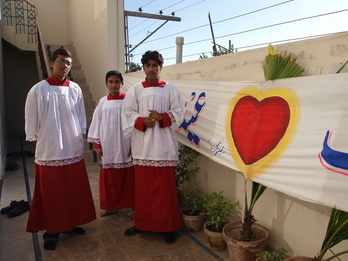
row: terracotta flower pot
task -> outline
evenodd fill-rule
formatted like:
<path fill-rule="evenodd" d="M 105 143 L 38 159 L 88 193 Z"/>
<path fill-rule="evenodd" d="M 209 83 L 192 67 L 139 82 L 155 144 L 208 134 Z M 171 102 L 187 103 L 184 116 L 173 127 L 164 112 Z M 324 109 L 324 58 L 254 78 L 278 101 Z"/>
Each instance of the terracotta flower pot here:
<path fill-rule="evenodd" d="M 211 249 L 215 251 L 221 251 L 225 249 L 226 247 L 226 243 L 222 236 L 222 232 L 215 232 L 210 230 L 206 228 L 207 223 L 205 223 L 204 226 L 204 230 L 209 242 Z"/>
<path fill-rule="evenodd" d="M 231 259 L 231 261 L 254 261 L 256 258 L 256 253 L 259 253 L 265 250 L 266 245 L 268 240 L 270 236 L 269 230 L 265 227 L 259 224 L 255 223 L 253 224 L 252 229 L 255 233 L 259 233 L 264 235 L 263 239 L 253 242 L 249 242 L 239 241 L 233 238 L 233 234 L 239 234 L 239 232 L 242 228 L 242 225 L 240 221 L 236 221 L 228 224 L 224 227 L 222 232 L 224 240 L 226 241 Z"/>
<path fill-rule="evenodd" d="M 285 261 L 313 261 L 313 258 L 309 257 L 299 256 L 294 256 L 296 257 L 291 257 L 284 260 Z"/>
<path fill-rule="evenodd" d="M 205 217 L 205 213 L 199 215 L 193 216 L 187 215 L 182 212 L 181 213 L 182 216 L 184 229 L 188 232 L 193 234 L 199 232 L 201 228 Z"/>

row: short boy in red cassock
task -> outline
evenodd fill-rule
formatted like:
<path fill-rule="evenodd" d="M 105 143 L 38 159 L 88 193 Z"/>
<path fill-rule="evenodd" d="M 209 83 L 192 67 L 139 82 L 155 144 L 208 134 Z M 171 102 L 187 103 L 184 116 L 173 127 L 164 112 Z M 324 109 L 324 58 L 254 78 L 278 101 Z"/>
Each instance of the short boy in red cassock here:
<path fill-rule="evenodd" d="M 105 210 L 101 212 L 100 216 L 105 216 L 116 210 L 126 208 L 134 208 L 134 168 L 132 163 L 132 159 L 130 155 L 130 138 L 125 138 L 123 134 L 121 121 L 122 107 L 125 94 L 120 91 L 123 84 L 123 77 L 121 73 L 113 69 L 106 74 L 105 85 L 109 91 L 109 95 L 102 97 L 99 102 L 94 112 L 90 128 L 88 134 L 88 141 L 94 143 L 94 147 L 97 152 L 97 157 L 102 160 L 99 183 L 100 204 L 100 208 Z"/>

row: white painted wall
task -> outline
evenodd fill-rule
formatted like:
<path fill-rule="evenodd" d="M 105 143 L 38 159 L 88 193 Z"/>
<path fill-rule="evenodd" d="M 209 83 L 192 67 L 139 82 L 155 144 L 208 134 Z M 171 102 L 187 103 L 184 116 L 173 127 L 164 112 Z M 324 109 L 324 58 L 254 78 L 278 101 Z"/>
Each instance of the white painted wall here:
<path fill-rule="evenodd" d="M 68 7 L 67 3 L 71 1 L 65 0 L 30 0 L 30 2 L 36 6 L 38 11 L 41 30 L 44 32 L 43 39 L 45 44 L 65 45 L 69 44 L 68 39 L 68 27 L 71 23 L 71 19 L 68 15 L 67 9 Z"/>
<path fill-rule="evenodd" d="M 307 202 L 294 198 L 272 189 L 267 189 L 255 206 L 254 215 L 258 222 L 271 230 L 271 235 L 269 245 L 274 248 L 283 247 L 288 250 L 290 255 L 299 255 L 313 257 L 320 251 L 322 241 L 324 237 L 331 210 L 330 208 Z M 264 77 L 261 64 L 268 52 L 267 47 L 253 50 L 179 64 L 164 67 L 161 74 L 162 80 L 223 81 L 264 81 Z M 275 50 L 279 49 L 294 53 L 309 75 L 330 74 L 333 67 L 337 69 L 338 63 L 348 61 L 348 33 L 342 33 L 336 35 L 281 45 L 275 45 Z M 223 191 L 225 196 L 231 201 L 243 203 L 244 193 L 244 178 L 241 174 L 216 163 L 201 154 L 200 159 L 200 172 L 196 179 L 203 193 L 209 193 Z M 336 253 L 348 249 L 348 241 L 344 241 L 333 249 Z M 145 79 L 144 71 L 126 74 L 127 76 Z M 236 211 L 236 216 L 240 218 L 240 211 Z M 340 260 L 348 260 L 347 254 Z M 249 183 L 249 192 L 251 187 Z"/>
<path fill-rule="evenodd" d="M 105 87 L 105 74 L 110 70 L 117 70 L 124 71 L 124 39 L 123 34 L 124 30 L 123 9 L 123 1 L 119 0 L 76 0 L 72 1 L 68 1 L 68 17 L 70 17 L 68 32 L 68 41 L 74 45 L 85 75 L 96 100 L 98 102 L 101 97 L 107 94 L 107 90 Z"/>
<path fill-rule="evenodd" d="M 60 45 L 68 45 L 72 43 L 78 56 L 89 85 L 96 101 L 108 93 L 104 84 L 106 72 L 110 70 L 117 70 L 124 71 L 124 37 L 123 0 L 40 0 L 33 0 L 31 1 L 38 9 L 40 23 L 43 34 L 43 39 L 45 44 Z"/>

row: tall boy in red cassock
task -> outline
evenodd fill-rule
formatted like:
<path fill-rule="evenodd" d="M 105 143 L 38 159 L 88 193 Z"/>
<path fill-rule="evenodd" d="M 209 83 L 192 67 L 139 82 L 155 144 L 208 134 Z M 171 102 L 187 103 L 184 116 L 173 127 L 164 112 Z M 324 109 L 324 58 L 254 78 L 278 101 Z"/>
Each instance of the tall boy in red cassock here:
<path fill-rule="evenodd" d="M 174 231 L 182 227 L 175 174 L 175 168 L 178 162 L 178 147 L 176 135 L 176 131 L 183 121 L 185 110 L 185 105 L 179 90 L 170 83 L 162 81 L 159 77 L 163 64 L 163 56 L 156 51 L 148 51 L 143 56 L 141 60 L 146 77 L 145 81 L 135 85 L 128 90 L 124 103 L 122 120 L 124 133 L 126 137 L 132 136 L 132 153 L 135 170 L 135 226 L 125 231 L 124 236 L 133 236 L 143 230 L 150 231 L 162 232 L 165 243 L 172 244 L 176 241 Z"/>
<path fill-rule="evenodd" d="M 35 162 L 35 187 L 26 231 L 36 233 L 40 230 L 47 230 L 43 235 L 45 249 L 54 251 L 61 232 L 69 234 L 85 234 L 84 229 L 78 226 L 92 221 L 96 219 L 95 209 L 85 164 L 83 159 L 84 143 L 82 135 L 86 133 L 86 122 L 84 102 L 82 92 L 78 84 L 71 81 L 66 77 L 70 70 L 72 65 L 71 53 L 62 47 L 53 52 L 50 64 L 53 70 L 51 76 L 33 86 L 28 93 L 25 106 L 25 123 L 26 141 L 36 141 Z"/>

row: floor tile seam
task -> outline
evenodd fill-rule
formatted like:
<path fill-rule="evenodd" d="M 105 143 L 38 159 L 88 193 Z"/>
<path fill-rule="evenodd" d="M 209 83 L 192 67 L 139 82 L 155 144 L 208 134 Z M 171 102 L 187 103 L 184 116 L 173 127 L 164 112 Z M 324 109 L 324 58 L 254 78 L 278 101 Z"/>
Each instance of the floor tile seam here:
<path fill-rule="evenodd" d="M 30 183 L 26 166 L 27 166 L 26 163 L 25 156 L 23 155 L 21 155 L 24 178 L 25 185 L 28 203 L 31 204 L 31 196 Z M 42 255 L 39 240 L 38 233 L 32 233 L 33 249 L 34 247 L 35 260 L 38 261 L 42 261 Z M 21 138 L 19 138 L 20 143 L 21 151 L 23 151 L 23 142 Z"/>
<path fill-rule="evenodd" d="M 210 255 L 215 259 L 219 261 L 222 261 L 223 259 L 210 249 L 207 247 L 201 242 L 185 230 L 182 227 L 179 231 L 183 233 L 183 234 L 189 238 L 200 247 L 206 252 Z"/>

